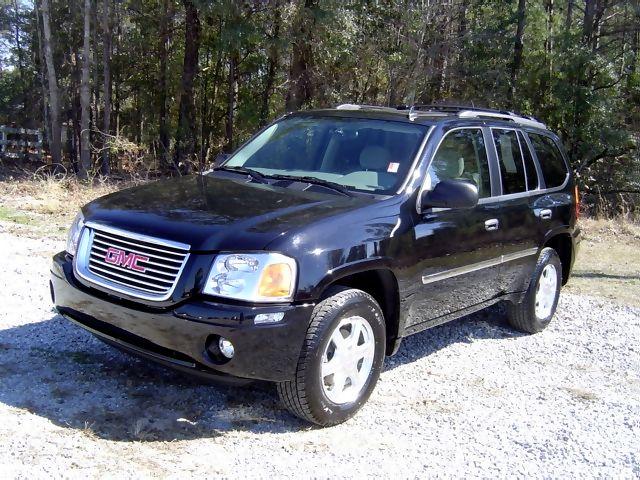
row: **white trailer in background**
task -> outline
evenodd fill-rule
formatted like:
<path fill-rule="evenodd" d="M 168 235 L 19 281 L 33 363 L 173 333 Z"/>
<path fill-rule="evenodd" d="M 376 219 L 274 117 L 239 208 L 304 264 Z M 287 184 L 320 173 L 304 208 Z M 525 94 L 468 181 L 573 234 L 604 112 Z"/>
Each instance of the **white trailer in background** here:
<path fill-rule="evenodd" d="M 42 145 L 43 135 L 41 130 L 37 129 L 30 129 L 10 127 L 0 125 L 0 157 L 16 158 L 25 157 L 35 158 L 39 160 L 42 158 Z"/>

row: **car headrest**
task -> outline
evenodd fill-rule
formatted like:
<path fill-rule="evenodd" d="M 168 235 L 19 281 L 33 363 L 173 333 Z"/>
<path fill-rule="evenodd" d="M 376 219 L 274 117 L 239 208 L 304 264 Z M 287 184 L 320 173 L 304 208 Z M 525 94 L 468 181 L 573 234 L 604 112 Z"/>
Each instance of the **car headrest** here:
<path fill-rule="evenodd" d="M 446 147 L 438 151 L 436 160 L 444 167 L 444 173 L 447 178 L 458 178 L 464 173 L 464 158 L 462 157 L 457 149 Z"/>
<path fill-rule="evenodd" d="M 386 171 L 391 159 L 391 154 L 387 149 L 379 146 L 366 146 L 361 152 L 359 158 L 359 162 L 364 170 L 381 171 Z"/>

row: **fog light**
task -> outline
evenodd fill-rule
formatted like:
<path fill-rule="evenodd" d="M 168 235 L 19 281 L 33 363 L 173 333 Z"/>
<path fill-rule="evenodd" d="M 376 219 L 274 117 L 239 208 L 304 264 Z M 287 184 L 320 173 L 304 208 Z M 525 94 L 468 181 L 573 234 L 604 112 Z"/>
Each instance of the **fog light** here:
<path fill-rule="evenodd" d="M 254 321 L 255 324 L 276 323 L 282 320 L 284 316 L 284 312 L 276 312 L 274 313 L 264 313 L 256 315 Z"/>
<path fill-rule="evenodd" d="M 223 337 L 219 338 L 218 346 L 220 351 L 225 357 L 230 359 L 233 358 L 235 351 L 233 344 L 227 339 Z"/>

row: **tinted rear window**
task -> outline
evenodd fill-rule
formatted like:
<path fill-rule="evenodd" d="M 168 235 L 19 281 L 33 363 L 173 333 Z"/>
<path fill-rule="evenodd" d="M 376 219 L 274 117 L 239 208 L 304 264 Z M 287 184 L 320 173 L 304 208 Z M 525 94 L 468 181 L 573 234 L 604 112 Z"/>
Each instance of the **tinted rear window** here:
<path fill-rule="evenodd" d="M 523 162 L 517 135 L 515 130 L 507 130 L 493 129 L 492 131 L 499 161 L 503 192 L 504 195 L 522 192 L 526 191 L 526 185 Z"/>
<path fill-rule="evenodd" d="M 522 133 L 523 132 L 518 132 L 518 138 L 520 142 L 522 148 L 523 156 L 527 178 L 527 184 L 528 190 L 533 190 L 537 189 L 539 185 L 537 172 L 535 166 L 534 161 L 532 156 L 528 145 Z"/>
<path fill-rule="evenodd" d="M 552 139 L 544 135 L 527 133 L 532 143 L 537 156 L 538 160 L 547 188 L 552 188 L 560 186 L 564 183 L 567 175 L 567 171 L 565 163 L 560 150 Z"/>

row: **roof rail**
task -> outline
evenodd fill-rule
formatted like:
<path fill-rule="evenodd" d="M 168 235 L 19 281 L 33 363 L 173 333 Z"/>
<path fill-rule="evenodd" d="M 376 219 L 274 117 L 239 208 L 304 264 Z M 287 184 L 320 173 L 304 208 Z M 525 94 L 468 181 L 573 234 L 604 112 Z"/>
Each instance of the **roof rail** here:
<path fill-rule="evenodd" d="M 454 114 L 461 118 L 491 118 L 514 122 L 521 125 L 544 129 L 547 129 L 547 126 L 533 117 L 520 114 L 505 110 L 501 110 L 460 105 L 434 104 L 400 105 L 396 107 L 389 107 L 370 105 L 347 104 L 336 106 L 337 110 L 374 110 L 391 112 L 396 111 L 406 112 L 410 120 L 413 120 L 420 115 L 441 115 Z"/>
<path fill-rule="evenodd" d="M 336 109 L 341 110 L 372 110 L 393 111 L 397 111 L 396 108 L 380 106 L 370 105 L 352 104 L 347 103 L 336 106 Z"/>
<path fill-rule="evenodd" d="M 460 105 L 434 104 L 416 105 L 412 109 L 419 110 L 440 111 L 450 113 L 455 113 L 462 118 L 479 118 L 484 117 L 500 119 L 538 128 L 547 129 L 546 125 L 531 116 L 524 115 L 509 111 Z M 405 107 L 398 107 L 401 109 L 407 108 Z"/>
<path fill-rule="evenodd" d="M 532 117 L 520 115 L 512 112 L 488 111 L 476 109 L 469 109 L 457 112 L 460 118 L 494 118 L 513 122 L 522 125 L 534 127 L 536 128 L 547 129 L 547 126 L 543 123 Z"/>

